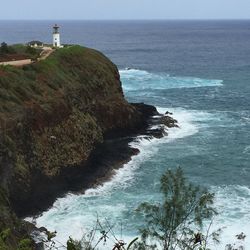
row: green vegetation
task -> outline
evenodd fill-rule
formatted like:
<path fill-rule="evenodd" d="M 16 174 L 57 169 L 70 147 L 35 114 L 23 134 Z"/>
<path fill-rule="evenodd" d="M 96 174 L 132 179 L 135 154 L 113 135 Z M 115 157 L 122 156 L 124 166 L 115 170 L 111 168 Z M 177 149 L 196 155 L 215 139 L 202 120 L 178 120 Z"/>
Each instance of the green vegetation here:
<path fill-rule="evenodd" d="M 7 150 L 11 148 L 12 158 L 16 166 L 15 170 L 19 177 L 24 180 L 29 176 L 27 170 L 29 165 L 26 161 L 25 153 L 17 145 L 29 139 L 36 156 L 36 161 L 41 162 L 45 174 L 52 175 L 58 174 L 61 166 L 75 165 L 86 159 L 96 143 L 102 142 L 102 133 L 113 127 L 123 127 L 129 123 L 128 114 L 135 114 L 135 109 L 129 105 L 123 98 L 122 92 L 118 78 L 117 68 L 104 56 L 99 52 L 77 46 L 73 46 L 55 51 L 50 57 L 43 61 L 20 68 L 5 66 L 0 67 L 0 125 L 5 131 L 4 135 L 6 143 L 8 142 Z M 21 46 L 14 47 L 21 52 Z"/>
<path fill-rule="evenodd" d="M 15 68 L 10 66 L 0 67 L 0 113 L 13 112 L 18 112 L 30 103 L 34 102 L 46 106 L 52 106 L 54 98 L 59 98 L 66 100 L 68 91 L 68 95 L 78 95 L 73 91 L 80 90 L 84 95 L 84 100 L 76 100 L 77 96 L 69 96 L 72 102 L 81 101 L 78 105 L 83 104 L 87 104 L 93 100 L 91 95 L 94 90 L 102 98 L 108 96 L 115 98 L 120 93 L 114 83 L 114 75 L 116 69 L 112 63 L 108 64 L 106 58 L 98 52 L 89 49 L 85 49 L 79 46 L 75 46 L 69 48 L 61 49 L 52 54 L 49 58 L 38 63 L 26 66 L 23 68 Z M 21 45 L 18 50 L 21 51 Z M 110 90 L 111 93 L 106 92 Z M 116 94 L 112 92 L 115 90 Z M 108 85 L 113 85 L 112 87 Z"/>
<path fill-rule="evenodd" d="M 43 51 L 42 50 L 41 48 L 34 48 L 30 46 L 21 44 L 14 44 L 16 45 L 12 45 L 11 48 L 16 52 L 14 53 L 19 54 L 27 56 L 27 57 L 33 59 L 31 60 L 35 60 L 41 55 L 39 54 Z"/>
<path fill-rule="evenodd" d="M 11 47 L 6 44 L 8 43 L 2 42 L 0 48 L 0 56 L 2 55 L 11 54 L 15 53 L 15 50 Z"/>
<path fill-rule="evenodd" d="M 140 229 L 142 241 L 139 245 L 139 249 L 156 249 L 157 245 L 162 247 L 162 249 L 166 250 L 183 249 L 187 250 L 196 249 L 207 249 L 206 245 L 209 235 L 202 235 L 204 223 L 211 219 L 217 214 L 212 205 L 213 205 L 214 195 L 203 189 L 188 182 L 184 176 L 182 171 L 179 167 L 175 172 L 169 170 L 161 177 L 161 189 L 163 196 L 162 202 L 157 204 L 143 203 L 138 209 L 144 216 L 146 223 L 144 228 Z M 217 233 L 212 234 L 214 240 L 217 240 Z M 157 244 L 152 244 L 153 241 Z"/>
<path fill-rule="evenodd" d="M 54 127 L 49 127 L 44 129 L 44 133 L 42 135 L 38 134 L 34 134 L 34 140 L 36 143 L 36 150 L 37 154 L 44 164 L 43 166 L 48 176 L 49 175 L 55 175 L 60 169 L 57 167 L 66 165 L 67 166 L 73 166 L 80 163 L 83 158 L 87 158 L 91 151 L 94 145 L 92 144 L 102 142 L 102 132 L 100 128 L 97 124 L 95 118 L 87 114 L 77 112 L 73 112 L 70 116 L 65 122 Z"/>
<path fill-rule="evenodd" d="M 33 250 L 34 248 L 34 244 L 32 240 L 33 239 L 30 239 L 28 235 L 22 235 L 22 229 L 19 228 L 21 226 L 17 224 L 15 229 L 12 229 L 8 228 L 0 232 L 0 249 L 3 250 Z M 20 231 L 17 231 L 18 228 L 18 230 L 20 229 Z"/>
<path fill-rule="evenodd" d="M 133 128 L 137 124 L 139 119 L 138 111 L 124 99 L 119 78 L 117 67 L 102 54 L 94 50 L 77 46 L 71 46 L 54 51 L 47 59 L 22 67 L 0 66 L 0 172 L 1 176 L 0 183 L 0 233 L 7 228 L 11 228 L 11 237 L 5 242 L 1 238 L 0 249 L 4 249 L 5 245 L 9 249 L 30 249 L 30 244 L 27 235 L 28 229 L 20 230 L 24 227 L 11 210 L 14 203 L 17 209 L 28 200 L 36 184 L 34 180 L 34 173 L 43 179 L 50 180 L 64 174 L 69 169 L 85 165 L 91 153 L 97 144 L 102 142 L 105 133 L 113 129 Z M 24 54 L 35 55 L 35 49 L 22 45 L 11 46 L 17 54 Z M 7 49 L 4 43 L 3 50 Z"/>
<path fill-rule="evenodd" d="M 10 236 L 11 232 L 10 228 L 8 228 L 4 230 L 0 233 L 0 236 L 1 240 L 5 242 L 8 238 Z"/>
<path fill-rule="evenodd" d="M 4 42 L 2 42 L 0 48 L 0 61 L 6 61 L 10 60 L 10 61 L 14 60 L 18 60 L 26 58 L 29 58 L 33 60 L 36 60 L 39 56 L 42 50 L 39 48 L 33 48 L 29 46 L 21 44 L 17 44 L 9 46 L 8 45 L 8 44 Z"/>
<path fill-rule="evenodd" d="M 31 239 L 24 239 L 19 242 L 17 250 L 32 250 L 33 248 L 33 243 Z"/>
<path fill-rule="evenodd" d="M 72 168 L 85 163 L 96 144 L 102 142 L 105 133 L 113 129 L 129 128 L 134 126 L 138 118 L 136 109 L 124 100 L 117 69 L 115 65 L 99 52 L 78 46 L 72 46 L 57 50 L 45 60 L 19 68 L 4 66 L 0 66 L 0 174 L 1 178 L 0 187 L 0 250 L 29 250 L 34 249 L 32 241 L 28 236 L 29 230 L 26 224 L 17 219 L 10 206 L 10 198 L 16 198 L 21 203 L 32 190 L 31 184 L 34 172 L 42 177 L 57 178 L 62 168 Z M 165 250 L 182 249 L 188 250 L 195 249 L 207 249 L 207 242 L 211 239 L 216 241 L 219 235 L 219 231 L 210 233 L 204 226 L 217 213 L 213 208 L 214 195 L 188 182 L 179 168 L 175 171 L 168 171 L 161 179 L 162 202 L 154 204 L 148 203 L 142 204 L 138 210 L 145 218 L 145 227 L 141 229 L 141 241 L 136 238 L 126 245 L 128 250 L 136 249 L 140 250 L 155 249 L 159 246 Z M 90 246 L 93 232 L 88 240 L 80 243 L 70 238 L 67 243 L 67 250 L 73 250 L 83 249 L 88 250 L 98 248 Z M 34 49 L 21 45 L 12 46 L 17 53 L 35 54 Z M 100 232 L 102 242 L 109 236 L 113 226 L 108 225 L 108 228 Z M 124 249 L 124 242 L 115 240 L 116 244 L 116 250 Z M 9 46 L 3 43 L 1 49 L 5 54 Z M 48 235 L 48 242 L 53 241 L 53 233 Z M 204 230 L 207 234 L 203 235 Z"/>
<path fill-rule="evenodd" d="M 2 240 L 6 240 L 7 231 L 8 233 L 9 231 L 8 229 L 6 232 L 6 228 L 8 228 L 8 226 L 12 225 L 14 218 L 15 219 L 10 211 L 9 206 L 8 194 L 6 190 L 0 186 L 0 212 L 1 210 L 0 217 L 0 236 Z M 13 219 L 11 220 L 12 222 L 10 224 L 9 222 L 9 218 Z M 0 149 L 1 151 L 1 146 Z M 1 171 L 1 166 L 0 169 Z"/>
<path fill-rule="evenodd" d="M 74 240 L 70 237 L 69 236 L 69 240 L 67 242 L 67 250 L 81 250 L 83 249 L 81 243 L 81 242 Z M 85 249 L 88 250 L 92 250 L 90 249 Z"/>
<path fill-rule="evenodd" d="M 81 240 L 81 248 L 79 248 L 79 242 L 69 238 L 67 246 L 67 250 L 78 250 L 76 249 L 91 250 L 98 249 L 98 245 L 104 243 L 109 238 L 115 242 L 113 249 L 120 250 L 130 249 L 131 250 L 155 250 L 159 249 L 168 250 L 209 250 L 208 245 L 209 242 L 218 243 L 218 239 L 221 231 L 220 229 L 214 232 L 210 232 L 211 223 L 207 225 L 217 213 L 213 207 L 214 195 L 206 190 L 192 184 L 185 178 L 181 169 L 177 167 L 176 171 L 169 170 L 162 176 L 161 181 L 162 202 L 158 203 L 142 203 L 136 211 L 143 215 L 145 226 L 139 229 L 141 234 L 140 241 L 136 238 L 127 244 L 121 240 L 118 240 L 113 231 L 113 226 L 106 220 L 107 226 L 102 225 L 98 218 L 96 225 L 89 235 Z M 93 240 L 93 235 L 99 235 L 96 228 L 100 228 L 100 238 L 95 244 Z M 243 234 L 239 237 L 245 237 Z M 205 228 L 205 223 L 207 227 Z"/>

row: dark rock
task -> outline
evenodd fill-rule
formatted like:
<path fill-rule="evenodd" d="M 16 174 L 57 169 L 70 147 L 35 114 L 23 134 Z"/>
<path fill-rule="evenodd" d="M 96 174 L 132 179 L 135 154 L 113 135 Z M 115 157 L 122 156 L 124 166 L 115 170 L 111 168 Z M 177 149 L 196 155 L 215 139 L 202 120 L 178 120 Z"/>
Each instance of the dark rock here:
<path fill-rule="evenodd" d="M 47 232 L 47 229 L 44 227 L 40 227 L 39 230 L 41 232 Z"/>
<path fill-rule="evenodd" d="M 236 238 L 239 240 L 243 240 L 247 237 L 246 236 L 242 231 L 240 234 L 236 235 Z"/>
<path fill-rule="evenodd" d="M 39 242 L 35 244 L 35 250 L 44 250 L 45 248 L 44 247 L 44 243 L 43 242 Z"/>
<path fill-rule="evenodd" d="M 145 120 L 149 118 L 150 116 L 159 115 L 158 111 L 157 110 L 155 106 L 154 108 L 154 106 L 142 103 L 130 103 L 135 107 L 136 107 L 137 110 L 140 111 Z"/>
<path fill-rule="evenodd" d="M 173 119 L 172 117 L 168 116 L 164 115 L 166 116 L 161 117 L 160 120 L 161 123 L 170 128 L 175 127 L 179 127 L 177 124 L 177 120 Z"/>
<path fill-rule="evenodd" d="M 167 136 L 168 134 L 165 130 L 164 126 L 160 126 L 157 128 L 148 130 L 147 133 L 147 134 L 151 136 L 159 139 L 163 137 L 163 136 Z"/>

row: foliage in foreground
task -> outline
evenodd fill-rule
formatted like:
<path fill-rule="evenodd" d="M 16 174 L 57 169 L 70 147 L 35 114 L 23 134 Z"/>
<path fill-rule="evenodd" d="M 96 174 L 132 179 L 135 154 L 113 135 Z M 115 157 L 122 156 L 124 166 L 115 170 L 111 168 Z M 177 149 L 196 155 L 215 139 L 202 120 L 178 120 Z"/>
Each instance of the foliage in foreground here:
<path fill-rule="evenodd" d="M 176 171 L 169 170 L 161 177 L 161 191 L 163 195 L 162 202 L 154 204 L 148 203 L 141 204 L 137 211 L 143 214 L 146 224 L 144 228 L 140 229 L 142 241 L 138 244 L 136 249 L 157 249 L 157 246 L 164 250 L 183 249 L 206 249 L 206 246 L 209 235 L 202 235 L 201 232 L 204 231 L 204 222 L 210 221 L 216 213 L 215 209 L 213 207 L 214 194 L 209 193 L 206 189 L 203 189 L 188 182 L 184 176 L 182 171 L 179 167 Z M 217 231 L 212 236 L 215 241 L 217 238 Z"/>
<path fill-rule="evenodd" d="M 214 217 L 217 213 L 213 207 L 214 194 L 209 193 L 208 191 L 192 184 L 184 177 L 182 170 L 179 168 L 175 171 L 169 170 L 161 177 L 161 191 L 163 195 L 161 202 L 153 204 L 149 203 L 144 203 L 140 205 L 137 211 L 143 215 L 145 222 L 145 226 L 140 229 L 141 239 L 139 242 L 138 237 L 127 243 L 117 238 L 113 230 L 114 225 L 111 225 L 107 219 L 103 225 L 97 217 L 96 225 L 89 233 L 84 235 L 80 241 L 75 241 L 70 236 L 65 247 L 68 250 L 97 250 L 101 243 L 106 244 L 107 239 L 112 239 L 114 246 L 112 250 L 177 250 L 211 250 L 208 246 L 211 242 L 218 243 L 221 229 L 210 233 L 210 228 Z M 239 247 L 234 244 L 229 244 L 224 247 L 228 250 L 244 250 L 242 244 L 246 236 L 242 233 L 236 236 L 237 240 L 241 243 Z M 52 239 L 57 235 L 50 232 L 48 235 L 49 243 L 53 242 L 50 249 L 54 249 L 55 243 Z M 205 229 L 205 224 L 207 225 L 210 220 L 210 224 Z M 95 239 L 97 235 L 101 236 L 97 239 Z"/>
<path fill-rule="evenodd" d="M 188 182 L 184 176 L 183 171 L 179 168 L 175 171 L 169 170 L 161 177 L 161 191 L 163 195 L 161 203 L 152 204 L 147 202 L 140 205 L 137 211 L 143 215 L 145 222 L 145 226 L 140 229 L 141 237 L 141 241 L 137 242 L 137 238 L 127 245 L 124 241 L 118 240 L 115 236 L 112 227 L 106 219 L 107 224 L 105 228 L 97 218 L 96 228 L 90 232 L 87 238 L 83 237 L 81 244 L 70 237 L 67 243 L 67 249 L 72 250 L 89 249 L 87 250 L 97 249 L 100 242 L 105 243 L 108 237 L 113 237 L 115 244 L 113 249 L 118 250 L 127 249 L 142 250 L 157 249 L 170 250 L 179 249 L 186 250 L 201 249 L 203 250 L 208 249 L 207 244 L 210 239 L 218 241 L 220 230 L 210 234 L 210 226 L 205 230 L 207 233 L 203 236 L 204 228 L 204 223 L 211 221 L 216 212 L 213 206 L 214 194 L 209 193 L 206 189 L 203 189 Z M 98 241 L 94 243 L 94 237 L 99 229 L 101 237 Z"/>

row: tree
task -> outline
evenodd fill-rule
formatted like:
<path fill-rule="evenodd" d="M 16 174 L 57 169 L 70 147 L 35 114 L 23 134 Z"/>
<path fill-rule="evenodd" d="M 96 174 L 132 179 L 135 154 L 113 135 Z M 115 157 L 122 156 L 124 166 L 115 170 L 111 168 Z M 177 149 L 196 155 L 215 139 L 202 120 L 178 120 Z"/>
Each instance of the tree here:
<path fill-rule="evenodd" d="M 188 182 L 185 178 L 182 170 L 179 168 L 175 171 L 168 170 L 161 178 L 161 191 L 163 195 L 163 199 L 161 203 L 154 204 L 148 203 L 141 204 L 137 210 L 144 216 L 146 225 L 140 230 L 141 234 L 141 242 L 134 249 L 157 249 L 158 245 L 163 250 L 185 249 L 187 250 L 196 249 L 206 249 L 206 242 L 209 235 L 203 236 L 202 233 L 203 225 L 205 220 L 210 220 L 217 213 L 213 207 L 214 194 L 209 193 L 206 189 L 203 189 Z M 213 232 L 212 237 L 215 238 L 219 235 Z"/>
<path fill-rule="evenodd" d="M 5 54 L 9 52 L 7 43 L 3 42 L 1 44 L 0 50 L 0 54 Z"/>
<path fill-rule="evenodd" d="M 77 250 L 86 249 L 81 246 L 81 242 L 76 240 L 73 240 L 70 236 L 67 242 L 67 250 Z"/>
<path fill-rule="evenodd" d="M 25 53 L 32 55 L 37 55 L 37 50 L 34 48 L 30 46 L 27 46 L 26 51 L 25 49 Z"/>
<path fill-rule="evenodd" d="M 137 242 L 138 238 L 133 239 L 130 243 L 126 244 L 123 240 L 119 240 L 115 235 L 113 229 L 114 225 L 110 225 L 109 221 L 105 218 L 106 225 L 102 224 L 98 218 L 95 226 L 90 232 L 84 235 L 80 241 L 73 240 L 70 236 L 67 242 L 67 250 L 81 250 L 79 249 L 90 250 L 97 249 L 100 243 L 106 244 L 106 240 L 110 237 L 114 243 L 113 250 L 154 250 L 158 249 L 169 250 L 208 250 L 208 243 L 211 239 L 216 242 L 219 242 L 218 239 L 222 229 L 210 233 L 210 228 L 212 224 L 212 219 L 217 213 L 213 206 L 214 194 L 208 192 L 207 189 L 201 188 L 188 182 L 184 176 L 182 170 L 179 168 L 175 171 L 168 170 L 161 178 L 161 191 L 163 195 L 162 202 L 153 204 L 149 203 L 142 203 L 137 210 L 145 217 L 145 226 L 140 229 L 141 235 L 141 241 Z M 240 234 L 237 239 L 243 239 L 247 236 Z M 231 245 L 227 245 L 227 249 L 231 249 Z M 205 229 L 204 224 L 209 224 Z"/>
<path fill-rule="evenodd" d="M 14 54 L 16 53 L 15 49 L 11 46 L 8 46 L 7 43 L 3 42 L 2 41 L 0 48 L 0 54 L 4 55 L 5 54 Z"/>

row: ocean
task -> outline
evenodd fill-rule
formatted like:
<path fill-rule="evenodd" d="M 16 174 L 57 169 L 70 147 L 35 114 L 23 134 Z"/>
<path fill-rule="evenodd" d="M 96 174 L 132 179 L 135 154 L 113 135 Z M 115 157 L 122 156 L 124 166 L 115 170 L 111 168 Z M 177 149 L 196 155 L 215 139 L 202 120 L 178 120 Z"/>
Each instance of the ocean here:
<path fill-rule="evenodd" d="M 250 249 L 250 105 L 250 21 L 58 21 L 61 31 L 62 43 L 74 43 L 98 49 L 108 56 L 119 67 L 124 93 L 129 102 L 143 102 L 156 106 L 159 112 L 171 111 L 179 123 L 180 128 L 169 129 L 169 137 L 148 141 L 138 136 L 130 145 L 140 149 L 140 154 L 133 157 L 131 161 L 118 170 L 111 180 L 98 187 L 88 190 L 83 194 L 69 194 L 56 200 L 53 207 L 39 215 L 36 219 L 37 226 L 44 226 L 51 230 L 57 230 L 57 241 L 65 243 L 68 237 L 79 238 L 95 224 L 97 216 L 102 220 L 109 220 L 117 237 L 129 241 L 138 235 L 138 227 L 143 223 L 133 210 L 143 201 L 160 201 L 160 177 L 167 170 L 181 166 L 188 179 L 194 183 L 206 187 L 215 194 L 215 206 L 219 212 L 212 225 L 212 229 L 223 228 L 220 245 L 211 245 L 211 250 L 224 249 L 225 245 L 236 241 L 235 235 L 244 232 L 247 236 L 244 243 L 245 249 Z M 51 28 L 56 21 L 0 21 L 0 40 L 11 44 L 33 40 L 52 41 Z M 112 236 L 105 246 L 100 245 L 100 249 L 108 249 L 113 245 Z"/>

